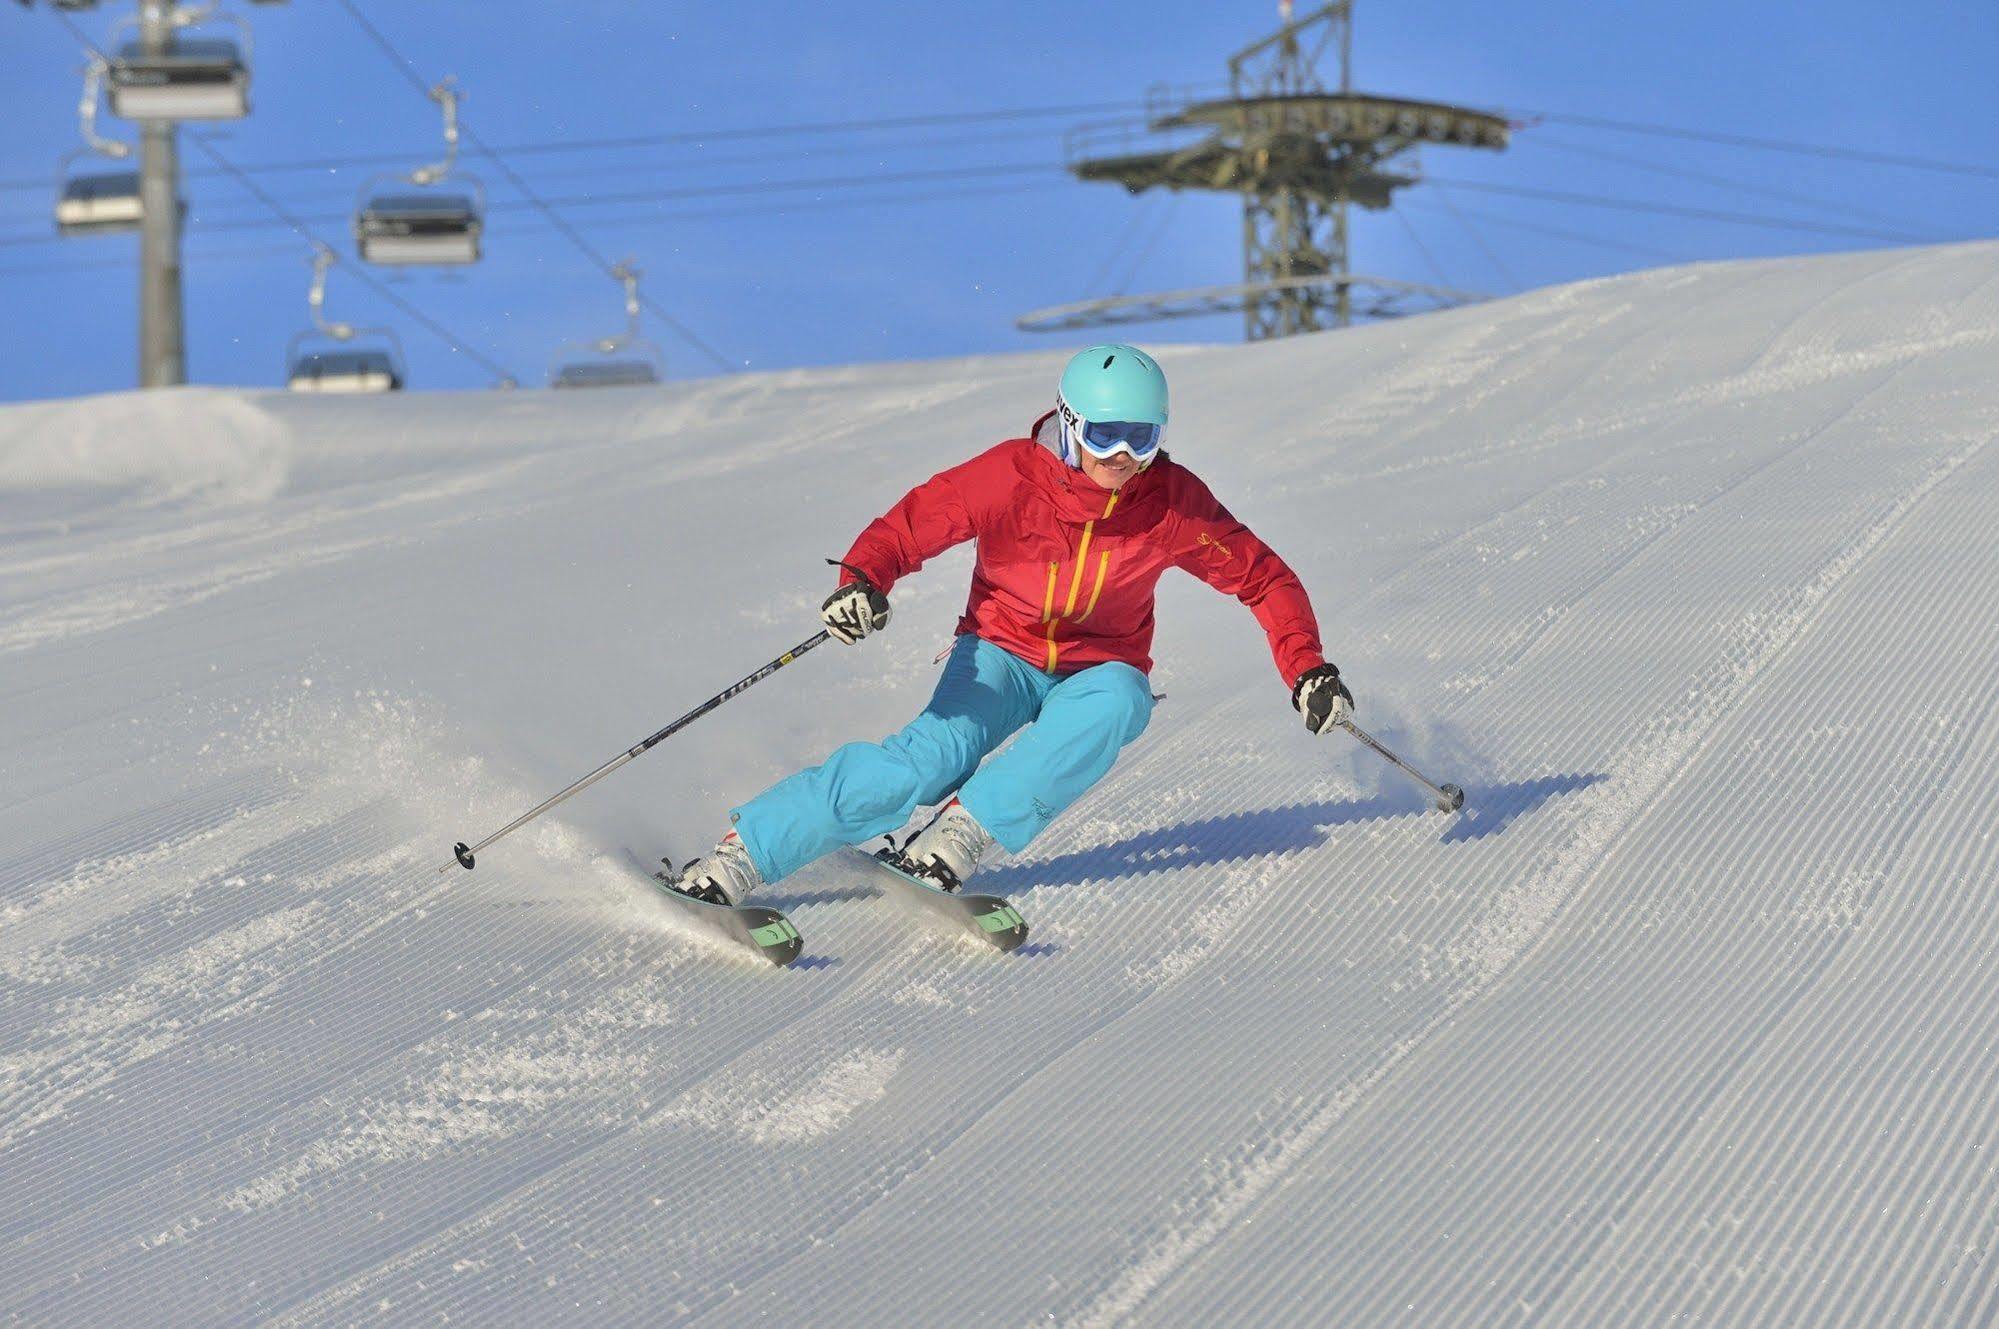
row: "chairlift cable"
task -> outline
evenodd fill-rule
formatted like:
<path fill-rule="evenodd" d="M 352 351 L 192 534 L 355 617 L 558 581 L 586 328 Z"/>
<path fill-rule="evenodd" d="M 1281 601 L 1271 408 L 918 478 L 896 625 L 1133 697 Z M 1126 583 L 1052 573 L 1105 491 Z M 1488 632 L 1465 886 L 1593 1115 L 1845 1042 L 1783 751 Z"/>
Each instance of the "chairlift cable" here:
<path fill-rule="evenodd" d="M 1426 175 L 1425 180 L 1440 182 L 1458 189 L 1636 213 L 1643 213 L 1832 236 L 1877 240 L 1903 244 L 1934 244 L 1937 238 L 1916 234 L 1715 209 L 1696 208 L 1650 200 L 1642 200 Z"/>
<path fill-rule="evenodd" d="M 1164 235 L 1170 230 L 1182 195 L 1176 192 L 1169 195 L 1156 223 L 1147 237 L 1139 246 L 1123 276 L 1113 287 L 1113 295 L 1122 295 L 1127 292 Z"/>
<path fill-rule="evenodd" d="M 1522 142 L 1595 159 L 1622 164 L 1637 169 L 1718 186 L 1723 188 L 1806 206 L 1837 215 L 1889 226 L 1908 228 L 1910 224 L 1906 219 L 1855 206 L 1850 202 L 1803 194 L 1623 153 L 1616 152 L 1537 134 Z"/>
<path fill-rule="evenodd" d="M 802 212 L 887 206 L 978 197 L 1018 197 L 1023 191 L 1067 186 L 1067 181 L 1052 179 L 1044 182 L 1002 185 L 972 185 L 894 196 L 805 199 L 787 202 L 643 212 L 591 219 L 595 229 L 636 226 L 656 227 L 663 220 L 692 220 L 744 216 L 770 217 Z M 20 264 L 0 268 L 0 277 L 56 274 L 132 267 L 137 258 L 104 256 L 90 259 Z M 287 245 L 236 245 L 191 251 L 191 256 L 207 261 L 295 254 L 295 246 Z M 200 237 L 216 227 L 191 227 L 190 237 Z M 522 225 L 541 226 L 539 219 L 526 219 Z M 338 216 L 317 219 L 330 224 L 339 222 Z"/>
<path fill-rule="evenodd" d="M 1593 246 L 1667 263 L 1679 264 L 1694 261 L 1693 256 L 1612 239 L 1584 232 L 1466 209 L 1459 210 L 1483 223 Z M 1399 201 L 1396 206 L 1422 210 L 1442 210 L 1422 201 Z M 1442 199 L 1444 190 L 1439 187 L 1428 192 Z M 1426 183 L 1435 184 L 1434 179 L 1426 179 Z"/>
<path fill-rule="evenodd" d="M 1426 176 L 1426 180 L 1459 189 L 1643 214 L 1669 216 L 1750 226 L 1771 230 L 1849 237 L 1905 244 L 1934 243 L 1934 237 L 1772 215 L 1690 207 L 1673 203 L 1508 185 L 1450 177 Z M 805 189 L 810 190 L 868 186 L 886 179 L 879 175 L 813 178 L 803 181 L 772 181 L 697 188 L 630 192 L 614 196 L 577 196 L 554 200 L 557 207 L 585 207 L 618 202 L 701 198 Z M 978 178 L 1053 171 L 1055 167 L 1016 163 L 984 167 L 948 168 L 932 172 L 897 173 L 900 180 Z M 0 248 L 59 243 L 56 237 L 25 235 L 0 236 Z M 225 221 L 199 227 L 208 232 L 255 229 L 269 222 Z M 493 204 L 495 212 L 532 208 L 543 211 L 533 198 L 519 204 Z"/>
<path fill-rule="evenodd" d="M 946 188 L 878 197 L 812 198 L 724 208 L 656 209 L 610 219 L 592 218 L 592 225 L 649 219 L 655 222 L 674 219 L 747 215 L 775 215 L 779 213 L 845 206 L 927 201 L 988 194 L 1010 194 L 1033 189 L 1068 186 L 1070 181 L 1050 170 L 1042 179 L 1020 179 L 1011 167 L 996 172 L 985 168 L 972 168 L 944 177 L 948 179 L 990 180 L 996 176 L 1013 179 L 1014 183 Z M 265 216 L 205 220 L 198 212 L 189 229 L 192 236 L 267 229 L 290 224 Z M 669 192 L 620 196 L 615 202 L 677 201 L 734 196 L 746 191 L 735 186 L 718 191 Z M 28 248 L 61 243 L 60 238 L 37 232 L 0 236 L 0 249 Z M 759 195 L 778 190 L 822 194 L 834 186 L 818 181 L 805 187 L 772 181 L 747 191 Z M 847 188 L 862 190 L 883 184 L 904 185 L 910 181 L 882 181 L 876 178 L 858 177 L 844 183 Z M 302 214 L 307 224 L 337 225 L 347 219 L 345 214 Z M 558 206 L 604 206 L 612 201 L 586 197 L 556 200 Z M 533 210 L 526 200 L 493 204 L 493 212 L 514 213 Z"/>
<path fill-rule="evenodd" d="M 1442 207 L 1470 237 L 1501 277 L 1510 290 L 1516 292 L 1524 289 L 1524 285 L 1480 232 L 1450 198 L 1447 187 L 1437 185 L 1433 191 Z"/>
<path fill-rule="evenodd" d="M 964 150 L 1003 143 L 1048 142 L 1045 132 L 1015 130 L 969 136 L 936 136 L 885 144 L 820 145 L 810 149 L 796 149 L 637 163 L 621 163 L 613 169 L 602 166 L 562 167 L 537 173 L 542 182 L 582 179 L 601 180 L 608 174 L 629 180 L 642 180 L 654 174 L 695 169 L 708 173 L 722 167 L 755 166 L 794 162 L 802 158 L 816 163 L 841 156 L 862 156 L 884 166 L 891 157 L 901 158 L 934 149 L 950 149 L 959 157 Z M 351 201 L 354 187 L 335 179 L 323 192 L 313 183 L 286 192 L 294 207 L 302 208 L 329 204 L 335 197 Z M 37 202 L 17 212 L 0 212 L 0 220 L 26 220 L 41 210 Z M 226 173 L 201 168 L 182 172 L 186 177 L 223 177 Z M 37 193 L 47 191 L 46 178 L 35 185 Z M 407 161 L 407 153 L 393 161 Z M 252 168 L 245 167 L 246 173 L 257 174 Z M 10 188 L 0 183 L 0 193 Z"/>
<path fill-rule="evenodd" d="M 1408 218 L 1398 209 L 1390 209 L 1428 269 L 1440 286 L 1462 288 L 1447 275 L 1439 264 L 1428 246 L 1424 242 Z"/>
<path fill-rule="evenodd" d="M 1510 114 L 1542 121 L 1642 135 L 1676 138 L 1748 149 L 1786 153 L 1999 180 L 1999 166 L 1813 143 L 1553 111 L 1526 111 L 1515 109 Z"/>
<path fill-rule="evenodd" d="M 819 133 L 828 134 L 1026 119 L 1046 115 L 1073 114 L 1090 106 L 1058 106 L 848 121 L 806 122 L 792 125 L 711 129 L 585 140 L 547 140 L 495 146 L 492 150 L 513 157 L 685 145 Z M 249 174 L 309 173 L 320 174 L 352 168 L 375 168 L 398 165 L 408 159 L 405 152 L 245 162 L 240 168 Z M 801 147 L 777 153 L 702 161 L 703 165 L 729 165 L 820 156 L 832 151 L 882 151 L 935 146 L 952 146 L 998 135 L 982 135 L 977 138 L 931 139 L 899 144 Z M 24 177 L 0 180 L 0 193 L 45 189 L 46 180 Z M 185 171 L 190 178 L 222 177 L 228 173 L 209 167 Z M 1014 130 L 1003 137 L 1044 137 L 1044 130 Z"/>

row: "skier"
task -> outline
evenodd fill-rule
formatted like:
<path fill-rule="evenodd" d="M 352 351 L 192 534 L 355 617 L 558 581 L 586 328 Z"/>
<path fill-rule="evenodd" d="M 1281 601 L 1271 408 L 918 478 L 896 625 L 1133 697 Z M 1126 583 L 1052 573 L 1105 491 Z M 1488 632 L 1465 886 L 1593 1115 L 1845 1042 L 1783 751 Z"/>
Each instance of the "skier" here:
<path fill-rule="evenodd" d="M 730 813 L 732 828 L 710 855 L 684 869 L 674 889 L 711 903 L 734 904 L 831 851 L 899 829 L 918 806 L 947 802 L 901 852 L 901 866 L 948 891 L 958 890 L 995 843 L 1014 854 L 1108 772 L 1121 749 L 1145 730 L 1154 701 L 1148 681 L 1156 583 L 1167 567 L 1180 567 L 1247 604 L 1264 630 L 1294 706 L 1313 735 L 1325 734 L 1349 716 L 1354 701 L 1335 666 L 1326 662 L 1308 597 L 1293 571 L 1161 448 L 1168 417 L 1167 378 L 1153 357 L 1130 345 L 1090 347 L 1069 360 L 1052 410 L 1039 418 L 1028 437 L 1010 439 L 920 484 L 865 529 L 840 562 L 839 584 L 820 610 L 828 633 L 850 646 L 889 622 L 889 591 L 929 559 L 967 539 L 977 541 L 969 602 L 933 697 L 916 719 L 880 743 L 848 742 L 820 764 L 787 777 Z M 988 762 L 984 758 L 1025 725 L 1021 739 Z"/>

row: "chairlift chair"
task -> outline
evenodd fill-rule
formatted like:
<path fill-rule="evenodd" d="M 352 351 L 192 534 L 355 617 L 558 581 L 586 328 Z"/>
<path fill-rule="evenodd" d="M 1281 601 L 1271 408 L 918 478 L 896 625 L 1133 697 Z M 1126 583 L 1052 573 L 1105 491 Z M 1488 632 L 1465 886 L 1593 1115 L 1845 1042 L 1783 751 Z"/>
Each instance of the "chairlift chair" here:
<path fill-rule="evenodd" d="M 99 135 L 96 128 L 99 101 L 107 70 L 104 60 L 93 58 L 85 67 L 82 91 L 78 105 L 80 131 L 87 147 L 70 152 L 63 157 L 54 217 L 58 232 L 66 236 L 129 232 L 140 228 L 143 218 L 139 174 L 131 169 L 75 169 L 74 162 L 87 155 L 118 161 L 130 160 L 133 145 Z"/>
<path fill-rule="evenodd" d="M 559 389 L 643 386 L 660 383 L 665 377 L 665 357 L 657 345 L 640 335 L 639 271 L 628 260 L 615 266 L 610 273 L 624 288 L 627 327 L 621 334 L 591 341 L 572 342 L 559 349 L 549 371 L 549 387 Z"/>
<path fill-rule="evenodd" d="M 431 89 L 429 96 L 441 106 L 446 153 L 442 161 L 402 174 L 376 176 L 363 186 L 353 221 L 357 252 L 364 261 L 385 266 L 472 264 L 480 259 L 486 198 L 483 186 L 474 177 L 464 177 L 460 188 L 441 188 L 455 166 L 459 137 L 455 80 L 447 78 Z"/>
<path fill-rule="evenodd" d="M 551 370 L 549 386 L 555 389 L 577 389 L 655 385 L 663 380 L 659 369 L 657 348 L 645 343 L 652 353 L 651 357 L 579 358 L 557 363 Z M 593 349 L 596 344 L 583 343 Z"/>
<path fill-rule="evenodd" d="M 354 220 L 357 252 L 364 261 L 385 266 L 432 265 L 464 265 L 480 260 L 485 196 L 475 183 L 475 192 L 440 192 L 365 193 Z M 412 182 L 408 176 L 377 177 L 408 187 Z"/>
<path fill-rule="evenodd" d="M 129 120 L 226 120 L 248 115 L 250 71 L 243 52 L 248 46 L 248 30 L 243 28 L 243 46 L 228 38 L 190 38 L 177 31 L 169 36 L 165 52 L 151 54 L 137 39 L 125 41 L 110 65 L 109 90 L 112 113 Z"/>
<path fill-rule="evenodd" d="M 65 174 L 54 210 L 55 223 L 61 235 L 72 236 L 132 232 L 140 229 L 143 216 L 138 172 L 125 170 Z"/>
<path fill-rule="evenodd" d="M 367 394 L 401 390 L 407 385 L 399 346 L 347 346 L 343 344 L 309 347 L 305 344 L 317 333 L 300 333 L 293 338 L 287 356 L 289 390 L 300 392 Z M 355 335 L 367 334 L 392 338 L 394 334 L 389 329 L 354 329 Z"/>
<path fill-rule="evenodd" d="M 402 390 L 406 385 L 405 358 L 399 338 L 389 328 L 358 328 L 345 322 L 328 322 L 323 313 L 327 272 L 337 259 L 329 248 L 318 246 L 313 259 L 314 273 L 308 297 L 312 326 L 293 336 L 287 348 L 287 385 L 292 391 L 330 393 L 372 393 Z"/>

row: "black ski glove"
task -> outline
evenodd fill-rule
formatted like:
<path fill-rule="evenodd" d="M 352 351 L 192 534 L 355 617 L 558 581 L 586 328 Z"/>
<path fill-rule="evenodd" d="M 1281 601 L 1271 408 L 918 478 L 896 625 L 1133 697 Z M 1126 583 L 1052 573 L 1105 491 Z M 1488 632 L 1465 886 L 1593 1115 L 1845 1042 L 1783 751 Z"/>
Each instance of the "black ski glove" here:
<path fill-rule="evenodd" d="M 884 627 L 890 619 L 890 607 L 886 596 L 863 578 L 839 587 L 822 603 L 821 616 L 827 631 L 844 644 L 854 644 L 871 632 Z"/>
<path fill-rule="evenodd" d="M 1307 671 L 1299 677 L 1293 689 L 1292 704 L 1301 714 L 1309 731 L 1315 735 L 1323 735 L 1349 718 L 1354 708 L 1353 696 L 1341 679 L 1336 665 L 1326 663 Z"/>

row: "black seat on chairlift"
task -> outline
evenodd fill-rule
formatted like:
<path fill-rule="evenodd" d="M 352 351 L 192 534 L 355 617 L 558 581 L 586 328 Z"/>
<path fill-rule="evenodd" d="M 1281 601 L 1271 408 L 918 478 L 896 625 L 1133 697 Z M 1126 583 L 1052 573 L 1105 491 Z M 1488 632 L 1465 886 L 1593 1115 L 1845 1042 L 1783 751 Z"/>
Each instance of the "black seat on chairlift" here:
<path fill-rule="evenodd" d="M 440 191 L 385 194 L 368 198 L 353 218 L 358 251 L 366 261 L 388 265 L 460 265 L 479 261 L 483 227 L 481 205 L 473 194 Z"/>
<path fill-rule="evenodd" d="M 551 381 L 550 387 L 564 389 L 653 385 L 661 380 L 655 365 L 643 360 L 580 361 L 562 366 Z"/>
<path fill-rule="evenodd" d="M 289 382 L 295 387 L 306 385 L 322 388 L 344 386 L 357 387 L 372 379 L 387 379 L 386 390 L 400 390 L 405 386 L 403 374 L 394 357 L 388 351 L 372 348 L 352 348 L 314 351 L 301 354 L 289 369 Z"/>
<path fill-rule="evenodd" d="M 169 39 L 165 52 L 150 54 L 139 40 L 128 41 L 121 46 L 118 58 L 110 67 L 111 78 L 116 86 L 155 85 L 170 82 L 232 81 L 243 73 L 244 66 L 237 43 L 229 38 L 196 38 L 175 34 Z"/>
<path fill-rule="evenodd" d="M 151 53 L 138 41 L 126 42 L 109 68 L 109 90 L 113 112 L 126 118 L 218 120 L 239 118 L 248 113 L 249 72 L 236 41 L 224 38 L 196 38 L 174 33 L 163 52 Z"/>
<path fill-rule="evenodd" d="M 360 225 L 371 230 L 390 234 L 451 235 L 462 234 L 479 227 L 479 214 L 471 195 L 460 193 L 383 195 L 369 200 L 360 213 Z"/>
<path fill-rule="evenodd" d="M 136 171 L 120 170 L 104 172 L 91 172 L 74 175 L 64 181 L 62 195 L 64 200 L 87 204 L 115 203 L 129 200 L 136 201 L 140 193 L 139 175 Z"/>

